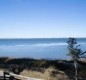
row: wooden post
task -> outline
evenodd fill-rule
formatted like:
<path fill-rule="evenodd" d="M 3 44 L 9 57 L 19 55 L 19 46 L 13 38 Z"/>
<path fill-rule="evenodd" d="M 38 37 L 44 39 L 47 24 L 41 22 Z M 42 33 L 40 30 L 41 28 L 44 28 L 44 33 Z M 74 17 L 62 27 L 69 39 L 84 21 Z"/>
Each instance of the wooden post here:
<path fill-rule="evenodd" d="M 14 78 L 15 77 L 11 76 L 10 75 L 9 80 L 14 80 Z"/>
<path fill-rule="evenodd" d="M 4 74 L 4 80 L 6 80 L 5 76 L 5 72 L 3 72 Z"/>
<path fill-rule="evenodd" d="M 4 74 L 4 80 L 6 80 L 6 74 L 9 75 L 9 73 L 7 72 L 3 72 Z"/>

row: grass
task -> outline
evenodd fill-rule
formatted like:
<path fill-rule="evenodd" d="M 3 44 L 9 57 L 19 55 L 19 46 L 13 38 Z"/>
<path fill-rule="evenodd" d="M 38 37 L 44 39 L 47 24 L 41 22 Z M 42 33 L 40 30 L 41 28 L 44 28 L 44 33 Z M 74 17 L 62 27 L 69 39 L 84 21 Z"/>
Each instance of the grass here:
<path fill-rule="evenodd" d="M 52 67 L 47 68 L 49 69 L 44 69 L 44 71 L 40 72 L 42 71 L 38 71 L 28 70 L 23 70 L 23 72 L 21 72 L 21 75 L 30 77 L 42 79 L 47 80 L 68 80 L 67 74 L 66 76 L 65 73 L 62 71 L 57 70 Z"/>
<path fill-rule="evenodd" d="M 0 70 L 4 71 L 5 70 L 10 70 L 8 71 L 12 72 L 26 76 L 36 78 L 40 78 L 46 80 L 74 80 L 74 70 L 73 61 L 59 60 L 49 60 L 41 59 L 37 60 L 39 59 L 24 58 L 15 58 L 11 59 L 13 58 L 9 58 L 5 57 L 7 58 L 2 57 L 1 59 L 0 57 L 0 68 L 1 68 Z M 83 78 L 79 80 L 86 80 L 86 61 L 79 61 L 78 63 L 82 65 L 79 69 L 78 67 L 78 72 L 79 78 Z"/>

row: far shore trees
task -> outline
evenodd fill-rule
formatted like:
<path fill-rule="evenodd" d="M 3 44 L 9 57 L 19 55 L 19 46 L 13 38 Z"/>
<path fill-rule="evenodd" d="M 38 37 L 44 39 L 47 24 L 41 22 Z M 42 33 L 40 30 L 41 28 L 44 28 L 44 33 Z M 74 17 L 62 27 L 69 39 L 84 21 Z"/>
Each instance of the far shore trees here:
<path fill-rule="evenodd" d="M 86 58 L 85 54 L 86 52 L 85 50 L 84 52 L 78 47 L 81 45 L 78 45 L 76 39 L 74 38 L 69 38 L 68 42 L 67 40 L 68 45 L 68 49 L 69 51 L 68 55 L 71 56 L 72 59 L 74 63 L 75 71 L 75 80 L 78 80 L 77 71 L 78 60 L 81 58 Z"/>

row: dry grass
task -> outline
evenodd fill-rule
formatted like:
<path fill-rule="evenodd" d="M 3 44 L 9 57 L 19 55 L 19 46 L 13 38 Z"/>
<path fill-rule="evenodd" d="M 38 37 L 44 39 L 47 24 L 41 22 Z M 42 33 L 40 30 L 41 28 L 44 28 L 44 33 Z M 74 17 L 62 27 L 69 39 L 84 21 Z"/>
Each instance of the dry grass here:
<path fill-rule="evenodd" d="M 59 71 L 51 67 L 49 68 L 44 70 L 44 72 L 35 71 L 29 70 L 23 70 L 25 71 L 21 72 L 21 75 L 29 77 L 42 79 L 47 80 L 68 80 L 68 78 L 63 71 Z"/>
<path fill-rule="evenodd" d="M 0 71 L 7 71 L 7 69 L 0 68 Z"/>

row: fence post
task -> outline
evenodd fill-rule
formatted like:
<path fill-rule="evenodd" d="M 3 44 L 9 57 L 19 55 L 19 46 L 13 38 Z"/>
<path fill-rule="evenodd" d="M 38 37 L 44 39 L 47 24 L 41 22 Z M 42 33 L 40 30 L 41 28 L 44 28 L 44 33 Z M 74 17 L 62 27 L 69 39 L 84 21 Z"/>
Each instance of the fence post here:
<path fill-rule="evenodd" d="M 6 80 L 5 76 L 5 72 L 3 72 L 4 74 L 4 80 Z"/>
<path fill-rule="evenodd" d="M 15 77 L 11 76 L 10 75 L 9 80 L 14 80 L 14 78 Z"/>
<path fill-rule="evenodd" d="M 4 80 L 6 80 L 6 74 L 9 75 L 9 73 L 7 72 L 3 72 L 4 74 Z"/>

